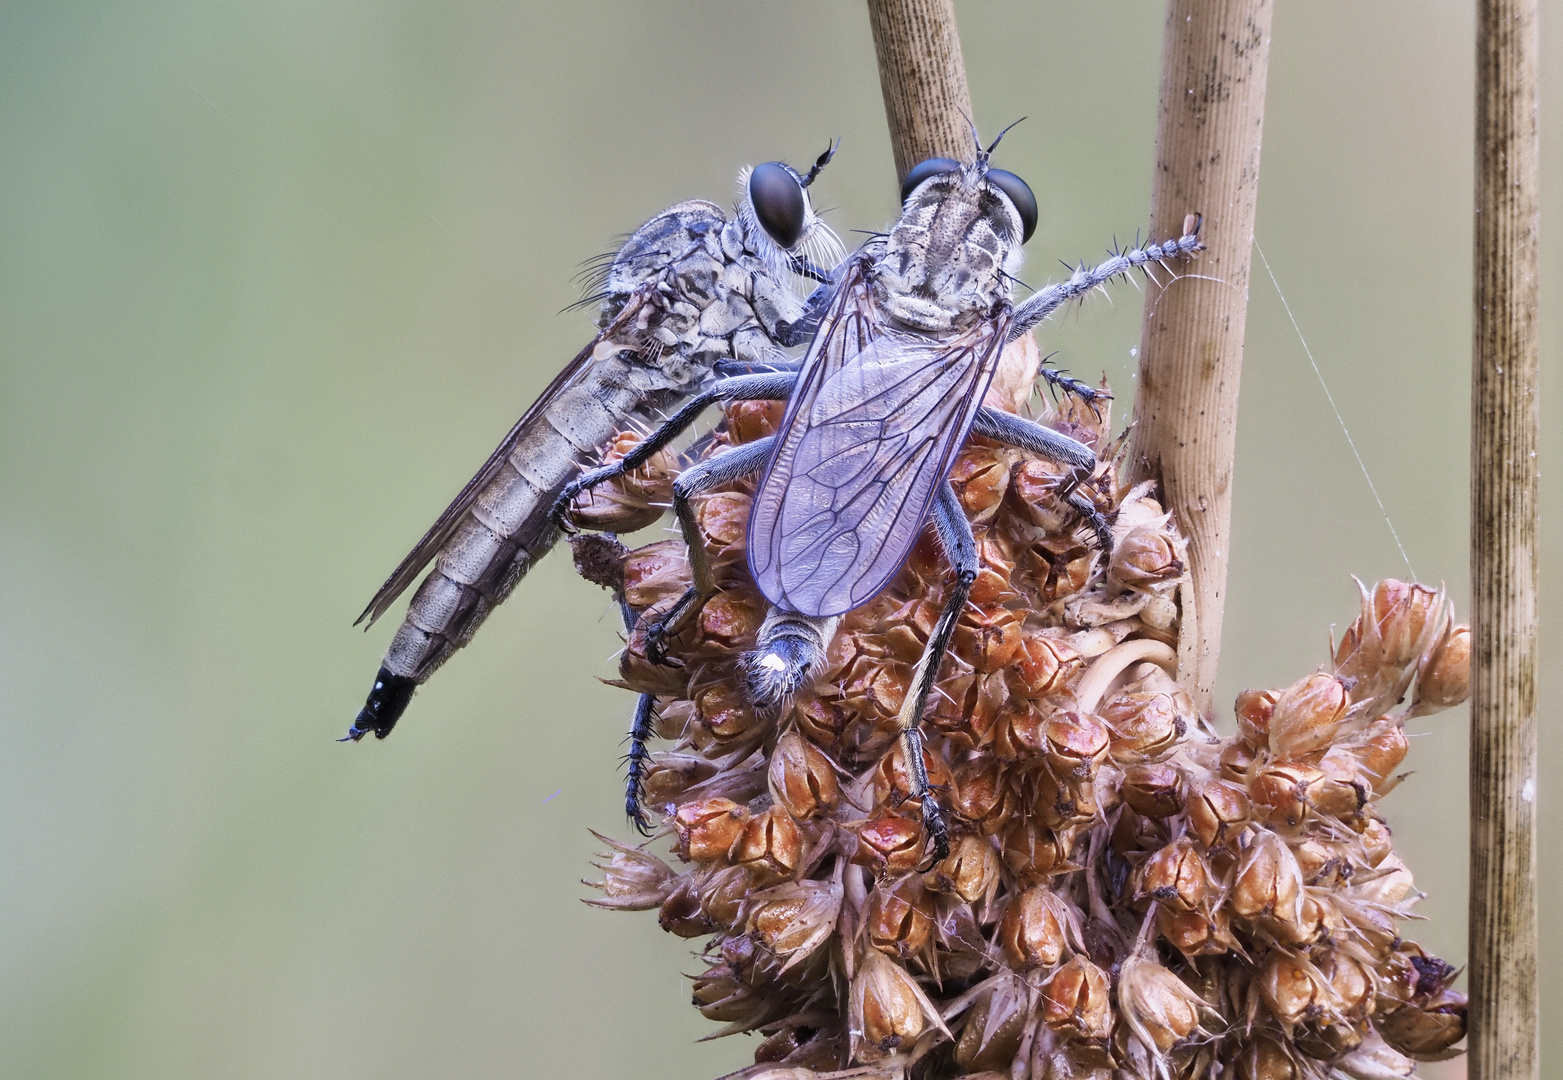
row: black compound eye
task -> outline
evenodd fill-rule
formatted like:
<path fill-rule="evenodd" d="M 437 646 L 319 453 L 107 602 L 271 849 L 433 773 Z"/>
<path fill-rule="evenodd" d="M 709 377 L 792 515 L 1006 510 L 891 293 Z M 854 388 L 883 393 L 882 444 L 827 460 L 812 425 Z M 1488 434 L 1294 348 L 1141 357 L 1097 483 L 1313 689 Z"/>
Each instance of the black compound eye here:
<path fill-rule="evenodd" d="M 790 169 L 776 161 L 758 165 L 751 173 L 748 187 L 750 200 L 759 223 L 778 245 L 790 249 L 801 237 L 805 225 L 806 207 L 804 193 L 799 181 Z"/>
<path fill-rule="evenodd" d="M 902 183 L 901 198 L 903 204 L 908 200 L 915 189 L 930 177 L 956 170 L 960 167 L 959 162 L 948 158 L 937 157 L 923 160 L 909 171 Z"/>
<path fill-rule="evenodd" d="M 987 174 L 988 181 L 998 188 L 1010 199 L 1021 219 L 1023 230 L 1022 244 L 1028 241 L 1033 233 L 1038 221 L 1038 205 L 1031 189 L 1019 176 L 1005 170 L 990 169 Z"/>

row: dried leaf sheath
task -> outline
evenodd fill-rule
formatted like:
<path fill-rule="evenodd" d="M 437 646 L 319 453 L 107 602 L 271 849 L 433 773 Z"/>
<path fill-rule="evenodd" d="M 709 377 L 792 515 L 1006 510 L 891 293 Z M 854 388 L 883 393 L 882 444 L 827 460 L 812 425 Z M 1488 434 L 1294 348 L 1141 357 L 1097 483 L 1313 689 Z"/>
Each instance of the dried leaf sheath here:
<path fill-rule="evenodd" d="M 1444 1057 L 1464 1033 L 1464 999 L 1448 988 L 1454 971 L 1398 935 L 1416 891 L 1377 808 L 1407 752 L 1403 721 L 1458 702 L 1467 690 L 1469 637 L 1441 593 L 1393 581 L 1363 591 L 1363 609 L 1324 668 L 1285 688 L 1246 692 L 1237 699 L 1238 734 L 1216 738 L 1171 675 L 1186 548 L 1148 489 L 1118 486 L 1106 418 L 1069 401 L 1039 419 L 1095 448 L 1103 460 L 1088 494 L 1115 520 L 1114 557 L 1103 567 L 1075 511 L 1058 499 L 1060 466 L 974 439 L 959 454 L 950 478 L 975 532 L 982 564 L 928 711 L 925 770 L 954 820 L 951 855 L 931 867 L 907 768 L 895 741 L 895 718 L 949 583 L 936 545 L 925 536 L 883 593 L 843 618 L 819 681 L 773 716 L 745 702 L 738 665 L 765 612 L 744 565 L 744 527 L 751 491 L 743 483 L 705 496 L 698 509 L 702 538 L 725 586 L 672 648 L 677 668 L 649 664 L 640 633 L 632 631 L 620 674 L 625 686 L 657 696 L 659 736 L 643 785 L 674 854 L 618 847 L 604 859 L 601 906 L 658 910 L 663 929 L 705 942 L 693 998 L 722 1033 L 759 1032 L 754 1074 L 797 1080 L 854 1067 L 885 1077 L 1001 1073 L 1015 1080 L 1214 1075 L 1260 1078 L 1409 1075 L 1416 1061 Z M 670 605 L 687 585 L 687 565 L 674 540 L 624 556 L 623 595 L 640 615 Z M 734 405 L 706 452 L 773 433 L 780 405 Z M 1006 354 L 988 401 L 1012 408 L 1029 393 L 1035 354 L 1027 339 Z"/>

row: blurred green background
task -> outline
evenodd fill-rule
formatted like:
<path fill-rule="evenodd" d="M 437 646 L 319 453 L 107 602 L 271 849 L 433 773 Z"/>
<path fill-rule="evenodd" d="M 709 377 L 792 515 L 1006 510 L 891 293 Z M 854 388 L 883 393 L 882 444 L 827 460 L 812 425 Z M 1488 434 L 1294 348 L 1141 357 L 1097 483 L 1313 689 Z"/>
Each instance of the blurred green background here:
<path fill-rule="evenodd" d="M 590 827 L 624 836 L 615 765 L 632 699 L 594 681 L 613 672 L 616 621 L 603 594 L 550 559 L 428 688 L 386 744 L 338 746 L 394 627 L 349 627 L 385 574 L 591 330 L 571 279 L 579 264 L 661 207 L 690 196 L 730 200 L 738 166 L 775 157 L 806 163 L 835 135 L 843 149 L 816 189 L 838 231 L 879 228 L 895 214 L 894 179 L 865 10 L 856 2 L 468 3 L 293 0 L 247 5 L 55 1 L 0 5 L 0 1032 L 0 1074 L 9 1077 L 146 1077 L 715 1076 L 750 1059 L 747 1038 L 693 1046 L 710 1027 L 687 1004 L 688 943 L 658 933 L 653 919 L 584 908 Z M 1448 581 L 1465 615 L 1473 17 L 1467 3 L 1282 3 L 1275 15 L 1258 236 L 1423 581 Z M 1243 685 L 1282 685 L 1324 661 L 1327 629 L 1354 616 L 1353 572 L 1368 580 L 1407 571 L 1271 284 L 1256 264 L 1244 378 L 1222 705 Z M 986 132 L 1028 114 L 1004 142 L 1000 163 L 1028 178 L 1044 207 L 1028 270 L 1035 284 L 1146 221 L 1163 8 L 1153 3 L 983 3 L 957 8 L 978 122 Z M 1415 937 L 1458 962 L 1465 958 L 1465 714 L 1422 720 L 1409 781 L 1386 802 L 1400 847 L 1429 894 Z M 1043 344 L 1080 375 L 1106 371 L 1129 404 L 1140 295 L 1121 286 L 1044 329 Z M 1563 573 L 1558 472 L 1546 475 L 1544 701 L 1563 693 L 1555 610 Z M 1544 270 L 1547 462 L 1558 461 L 1561 243 L 1550 243 Z M 1544 712 L 1542 896 L 1563 888 L 1555 781 L 1563 759 Z M 1557 906 L 1543 900 L 1545 1007 L 1563 998 Z M 1544 11 L 1546 84 L 1563 74 L 1563 10 Z M 1549 241 L 1559 206 L 1559 139 L 1544 143 Z M 1547 1059 L 1563 1062 L 1563 1032 L 1545 1030 Z"/>

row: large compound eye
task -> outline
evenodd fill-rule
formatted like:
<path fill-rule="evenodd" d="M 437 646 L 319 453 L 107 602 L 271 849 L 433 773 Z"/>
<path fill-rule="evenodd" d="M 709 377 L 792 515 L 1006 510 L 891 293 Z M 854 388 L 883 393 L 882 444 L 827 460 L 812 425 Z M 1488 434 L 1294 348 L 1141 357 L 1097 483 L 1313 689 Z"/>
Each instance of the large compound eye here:
<path fill-rule="evenodd" d="M 755 167 L 749 179 L 749 197 L 759 223 L 772 238 L 784 248 L 791 248 L 801 237 L 805 225 L 806 209 L 805 197 L 799 181 L 790 169 L 777 162 L 768 162 Z"/>
<path fill-rule="evenodd" d="M 903 205 L 919 185 L 931 177 L 958 169 L 960 165 L 957 161 L 948 158 L 937 157 L 923 160 L 909 171 L 902 183 L 901 198 Z"/>
<path fill-rule="evenodd" d="M 987 174 L 987 179 L 998 188 L 1010 199 L 1021 219 L 1023 230 L 1022 244 L 1028 241 L 1033 233 L 1038 221 L 1038 205 L 1031 189 L 1019 176 L 1004 170 L 990 169 Z"/>

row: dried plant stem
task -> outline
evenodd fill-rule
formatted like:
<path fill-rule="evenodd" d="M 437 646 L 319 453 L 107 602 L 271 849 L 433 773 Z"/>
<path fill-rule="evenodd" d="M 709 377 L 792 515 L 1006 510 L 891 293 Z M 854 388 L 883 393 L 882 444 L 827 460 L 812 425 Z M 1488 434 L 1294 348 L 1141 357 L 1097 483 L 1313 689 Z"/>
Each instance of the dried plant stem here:
<path fill-rule="evenodd" d="M 1165 276 L 1147 289 L 1131 458 L 1135 470 L 1161 482 L 1163 495 L 1189 543 L 1192 586 L 1184 589 L 1178 677 L 1208 714 L 1219 656 L 1229 550 L 1231 494 L 1239 382 L 1245 326 L 1272 8 L 1268 0 L 1170 0 L 1165 31 L 1151 221 L 1154 236 L 1179 236 L 1186 213 L 1201 213 L 1207 253 L 1194 280 Z"/>
<path fill-rule="evenodd" d="M 1482 0 L 1478 3 L 1474 303 L 1471 565 L 1474 624 L 1474 656 L 1470 767 L 1470 1074 L 1473 1080 L 1522 1080 L 1539 1077 L 1535 807 L 1536 762 L 1538 423 L 1538 245 L 1537 6 L 1535 0 Z"/>
<path fill-rule="evenodd" d="M 868 10 L 899 181 L 916 163 L 935 155 L 970 161 L 975 151 L 968 120 L 972 110 L 951 0 L 868 0 Z"/>

